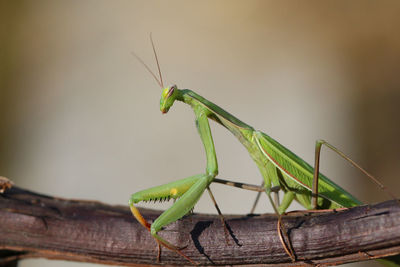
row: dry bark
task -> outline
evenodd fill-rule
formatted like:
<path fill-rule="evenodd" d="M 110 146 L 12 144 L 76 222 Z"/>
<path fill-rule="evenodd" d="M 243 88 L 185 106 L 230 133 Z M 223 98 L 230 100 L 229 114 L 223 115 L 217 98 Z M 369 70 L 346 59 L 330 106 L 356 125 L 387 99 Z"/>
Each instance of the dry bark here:
<path fill-rule="evenodd" d="M 400 253 L 400 207 L 398 201 L 389 201 L 378 204 L 356 207 L 348 210 L 319 213 L 290 214 L 282 218 L 296 256 L 296 263 L 292 262 L 284 250 L 277 234 L 277 216 L 268 214 L 258 215 L 225 216 L 230 234 L 227 244 L 219 217 L 214 215 L 195 214 L 173 223 L 161 232 L 162 236 L 178 246 L 187 246 L 182 252 L 201 265 L 209 265 L 260 264 L 278 266 L 330 265 L 381 257 Z M 63 199 L 37 194 L 14 186 L 0 195 L 0 265 L 11 264 L 20 258 L 38 257 L 131 266 L 157 264 L 157 244 L 150 235 L 132 216 L 127 206 L 113 206 L 94 201 L 83 201 Z M 188 261 L 169 250 L 162 249 L 161 264 L 188 265 Z M 161 213 L 157 211 L 142 209 L 143 215 L 151 221 Z"/>

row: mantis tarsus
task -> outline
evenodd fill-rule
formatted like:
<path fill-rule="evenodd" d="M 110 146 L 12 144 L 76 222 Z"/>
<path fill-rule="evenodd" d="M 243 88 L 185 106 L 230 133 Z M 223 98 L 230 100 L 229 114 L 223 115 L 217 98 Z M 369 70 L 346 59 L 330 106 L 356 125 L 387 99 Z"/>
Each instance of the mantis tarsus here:
<path fill-rule="evenodd" d="M 215 178 L 218 173 L 218 165 L 213 141 L 208 119 L 213 120 L 231 132 L 246 148 L 259 169 L 263 179 L 264 189 L 275 211 L 279 216 L 284 213 L 294 199 L 307 209 L 333 209 L 356 206 L 362 203 L 335 183 L 319 172 L 319 161 L 321 146 L 325 145 L 337 153 L 363 172 L 382 188 L 387 189 L 367 172 L 337 149 L 325 141 L 317 140 L 315 148 L 315 161 L 314 168 L 268 135 L 253 128 L 235 117 L 218 106 L 192 91 L 187 89 L 180 89 L 175 85 L 164 87 L 157 56 L 152 39 L 151 41 L 157 64 L 160 80 L 142 60 L 135 55 L 156 80 L 162 89 L 160 104 L 161 113 L 167 113 L 176 100 L 190 105 L 193 110 L 196 118 L 196 125 L 205 149 L 207 161 L 206 172 L 173 182 L 134 193 L 129 200 L 129 205 L 134 216 L 142 225 L 148 229 L 159 244 L 173 250 L 193 262 L 176 247 L 158 235 L 159 231 L 165 226 L 181 218 L 191 211 L 203 193 L 207 189 L 213 199 L 209 185 L 217 180 L 223 181 Z M 151 224 L 144 219 L 134 204 L 143 201 L 171 199 L 178 199 L 170 208 L 165 211 Z M 272 200 L 271 193 L 273 188 L 282 190 L 284 194 L 282 202 L 277 204 Z"/>

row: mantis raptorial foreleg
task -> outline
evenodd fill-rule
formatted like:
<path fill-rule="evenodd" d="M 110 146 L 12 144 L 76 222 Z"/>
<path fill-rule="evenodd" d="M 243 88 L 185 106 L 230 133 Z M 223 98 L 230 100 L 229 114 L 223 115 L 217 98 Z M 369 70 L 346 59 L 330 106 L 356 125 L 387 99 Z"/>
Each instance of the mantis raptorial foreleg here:
<path fill-rule="evenodd" d="M 187 256 L 180 252 L 180 249 L 165 240 L 157 234 L 163 227 L 181 218 L 192 210 L 200 197 L 218 173 L 218 166 L 210 128 L 205 110 L 195 110 L 196 118 L 196 125 L 202 141 L 204 145 L 207 158 L 207 162 L 206 173 L 189 177 L 181 180 L 164 185 L 141 191 L 132 195 L 129 203 L 133 214 L 139 222 L 149 230 L 158 243 L 170 249 L 177 251 L 183 256 L 191 261 Z M 170 198 L 178 199 L 171 207 L 164 212 L 150 225 L 133 205 L 139 202 L 149 200 L 161 200 Z M 210 190 L 209 190 L 211 198 L 215 204 L 219 214 L 222 215 Z M 225 227 L 225 221 L 222 219 L 224 225 Z"/>
<path fill-rule="evenodd" d="M 138 221 L 149 230 L 152 236 L 156 239 L 157 243 L 177 252 L 194 264 L 196 263 L 180 251 L 181 249 L 173 245 L 158 235 L 158 231 L 162 230 L 162 227 L 181 218 L 188 213 L 194 206 L 208 185 L 207 179 L 208 175 L 200 174 L 167 184 L 141 191 L 132 195 L 129 203 L 133 214 Z M 169 198 L 179 199 L 168 209 L 161 214 L 152 224 L 149 224 L 142 216 L 134 204 L 141 201 L 170 199 Z"/>

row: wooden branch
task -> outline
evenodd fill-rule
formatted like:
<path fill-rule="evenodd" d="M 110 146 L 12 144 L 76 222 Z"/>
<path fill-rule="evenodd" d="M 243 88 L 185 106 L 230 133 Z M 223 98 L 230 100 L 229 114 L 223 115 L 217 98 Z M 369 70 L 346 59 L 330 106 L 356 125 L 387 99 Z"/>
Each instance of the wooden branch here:
<path fill-rule="evenodd" d="M 277 219 L 276 215 L 226 216 L 230 232 L 228 245 L 219 218 L 213 215 L 194 214 L 168 226 L 160 235 L 178 246 L 188 246 L 182 251 L 188 256 L 202 265 L 258 264 L 280 266 L 328 265 L 344 263 L 391 255 L 400 254 L 400 209 L 398 201 L 388 201 L 380 204 L 362 206 L 342 211 L 314 213 L 289 214 L 282 219 L 296 255 L 297 261 L 293 264 L 283 249 L 277 233 Z M 93 201 L 83 201 L 62 199 L 33 193 L 14 186 L 0 195 L 0 265 L 15 261 L 22 258 L 37 257 L 130 266 L 139 265 L 156 265 L 157 245 L 150 235 L 131 215 L 127 206 L 112 206 Z M 161 264 L 188 265 L 186 260 L 169 250 L 162 249 Z M 156 218 L 161 212 L 142 209 L 144 216 L 150 220 Z"/>

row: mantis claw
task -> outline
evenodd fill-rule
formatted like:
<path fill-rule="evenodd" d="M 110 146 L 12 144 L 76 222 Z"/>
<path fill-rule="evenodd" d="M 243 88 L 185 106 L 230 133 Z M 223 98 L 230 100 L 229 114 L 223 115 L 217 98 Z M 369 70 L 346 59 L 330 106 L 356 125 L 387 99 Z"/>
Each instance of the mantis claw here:
<path fill-rule="evenodd" d="M 157 242 L 158 249 L 157 258 L 157 263 L 160 263 L 161 261 L 161 247 L 160 243 Z"/>
<path fill-rule="evenodd" d="M 282 223 L 282 217 L 284 214 L 283 215 L 279 215 L 277 225 L 278 232 L 279 238 L 284 249 L 287 255 L 291 258 L 292 262 L 294 262 L 296 261 L 296 257 L 293 250 L 291 246 L 291 243 L 283 224 Z M 289 244 L 286 244 L 285 239 L 283 236 L 284 235 L 287 237 Z"/>
<path fill-rule="evenodd" d="M 182 247 L 178 247 L 172 244 L 158 236 L 156 237 L 154 236 L 157 242 L 159 247 L 159 251 L 157 259 L 159 262 L 161 255 L 161 245 L 175 252 L 180 255 L 194 265 L 199 265 L 199 264 L 186 255 L 180 250 L 182 250 L 188 247 L 188 245 L 186 245 Z"/>
<path fill-rule="evenodd" d="M 177 247 L 169 243 L 169 247 L 165 246 L 166 245 L 160 242 L 156 238 L 158 249 L 157 258 L 157 262 L 160 263 L 161 261 L 161 247 L 162 245 L 174 251 L 183 257 L 191 262 L 192 264 L 197 265 L 197 263 L 192 260 L 187 256 L 181 252 L 180 251 L 188 247 L 188 245 L 186 245 L 182 247 Z"/>

